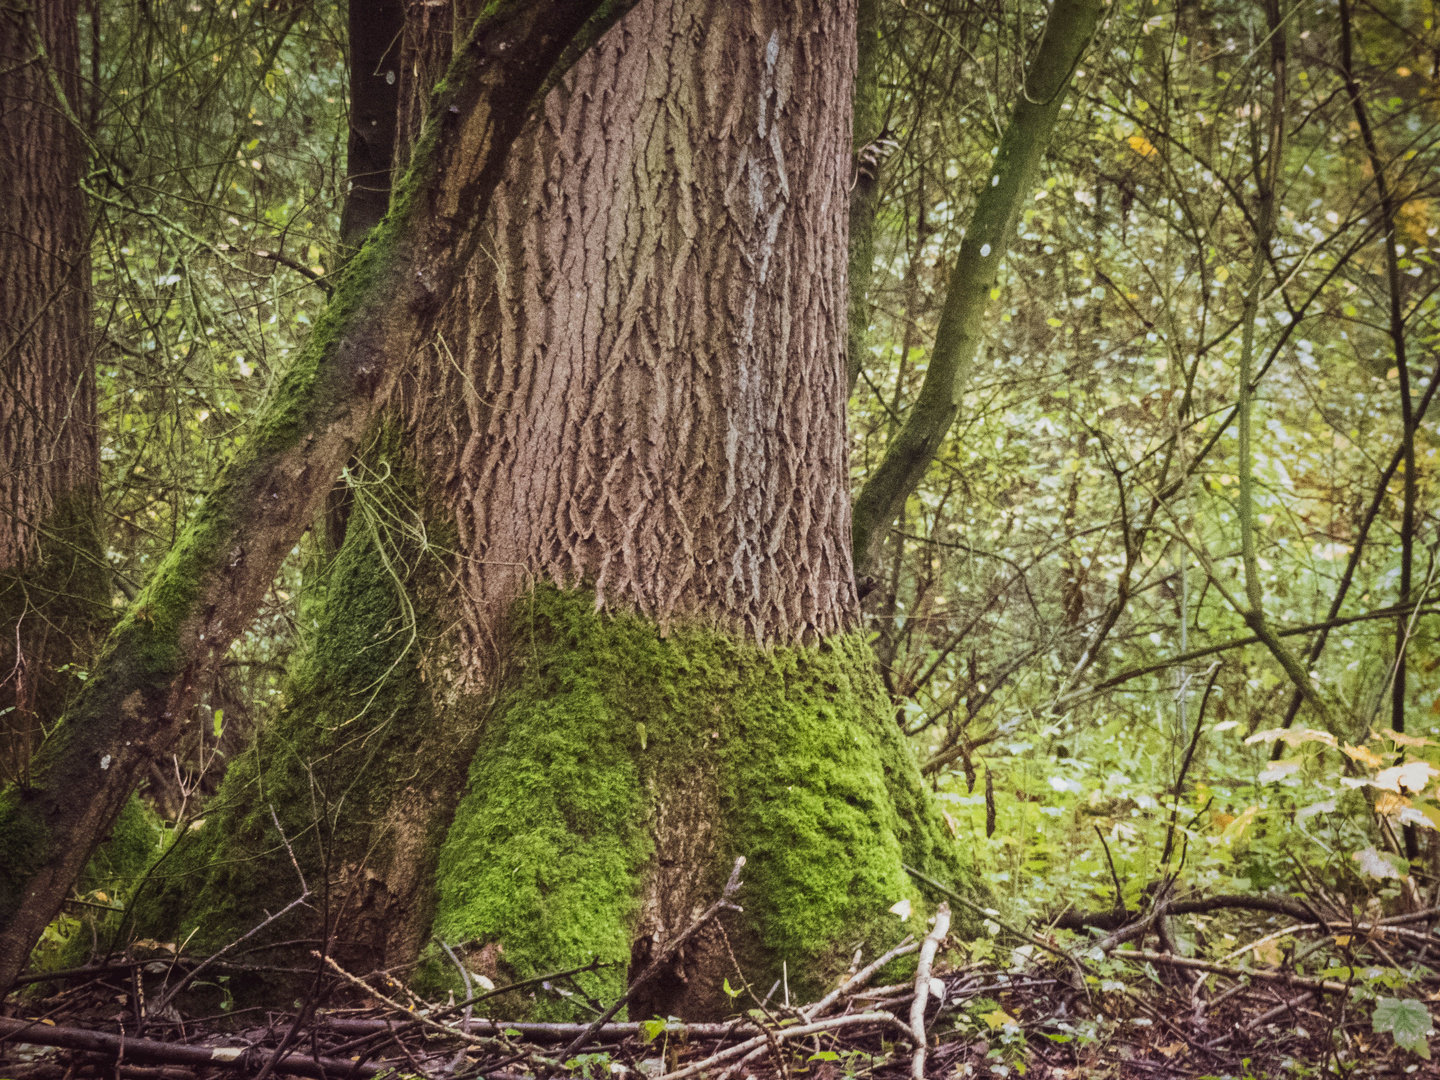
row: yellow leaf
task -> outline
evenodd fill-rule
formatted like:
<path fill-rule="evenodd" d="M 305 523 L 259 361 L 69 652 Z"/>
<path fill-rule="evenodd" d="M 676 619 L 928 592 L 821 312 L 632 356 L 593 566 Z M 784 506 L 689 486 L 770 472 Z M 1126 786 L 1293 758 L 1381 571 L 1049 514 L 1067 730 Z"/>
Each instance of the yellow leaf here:
<path fill-rule="evenodd" d="M 1402 809 L 1411 806 L 1410 800 L 1399 795 L 1387 791 L 1380 796 L 1375 805 L 1376 812 L 1383 815 L 1390 815 L 1398 813 Z"/>
<path fill-rule="evenodd" d="M 1344 947 L 1349 945 L 1352 939 L 1352 935 L 1335 935 L 1334 940 L 1337 947 Z"/>
<path fill-rule="evenodd" d="M 1257 962 L 1273 966 L 1279 966 L 1281 962 L 1281 953 L 1278 941 L 1272 940 L 1261 943 L 1252 950 Z"/>
<path fill-rule="evenodd" d="M 1345 754 L 1369 768 L 1378 769 L 1383 766 L 1383 759 L 1365 746 L 1352 746 L 1347 744 L 1341 749 Z"/>
<path fill-rule="evenodd" d="M 1413 747 L 1436 746 L 1440 744 L 1427 738 L 1409 735 L 1389 729 L 1381 729 L 1373 733 L 1379 736 L 1386 738 L 1398 745 Z"/>
<path fill-rule="evenodd" d="M 1001 1008 L 992 1012 L 983 1014 L 979 1017 L 984 1021 L 992 1031 L 997 1030 L 1005 1026 L 1019 1026 L 1017 1021 Z"/>
<path fill-rule="evenodd" d="M 1222 283 L 1227 282 L 1230 275 L 1228 268 L 1224 266 L 1220 266 L 1215 271 L 1215 278 Z"/>
<path fill-rule="evenodd" d="M 1157 155 L 1158 151 L 1144 136 L 1138 135 L 1132 135 L 1126 140 L 1131 149 L 1142 157 L 1149 158 Z"/>

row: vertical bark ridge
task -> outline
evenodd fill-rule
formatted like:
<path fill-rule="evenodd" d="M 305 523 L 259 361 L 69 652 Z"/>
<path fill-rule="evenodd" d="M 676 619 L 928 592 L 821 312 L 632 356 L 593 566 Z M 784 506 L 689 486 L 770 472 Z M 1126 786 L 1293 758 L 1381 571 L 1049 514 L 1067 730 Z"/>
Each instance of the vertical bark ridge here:
<path fill-rule="evenodd" d="M 844 432 L 845 248 L 850 149 L 848 92 L 854 61 L 850 5 L 655 1 L 642 3 L 572 71 L 514 155 L 492 219 L 492 241 L 453 307 L 414 396 L 424 455 L 446 481 L 466 556 L 467 632 L 477 656 L 488 653 L 495 619 L 532 579 L 593 584 L 600 604 L 637 610 L 667 625 L 680 615 L 780 642 L 815 639 L 853 626 L 856 604 L 849 550 L 848 461 Z"/>
<path fill-rule="evenodd" d="M 85 652 L 105 610 L 106 581 L 95 517 L 98 500 L 98 454 L 95 377 L 92 363 L 87 214 L 79 184 L 85 149 L 54 89 L 56 82 L 71 104 L 79 101 L 77 4 L 72 0 L 0 11 L 0 215 L 0 712 L 0 780 L 26 777 L 31 746 L 41 727 L 57 719 L 69 680 L 54 670 Z"/>

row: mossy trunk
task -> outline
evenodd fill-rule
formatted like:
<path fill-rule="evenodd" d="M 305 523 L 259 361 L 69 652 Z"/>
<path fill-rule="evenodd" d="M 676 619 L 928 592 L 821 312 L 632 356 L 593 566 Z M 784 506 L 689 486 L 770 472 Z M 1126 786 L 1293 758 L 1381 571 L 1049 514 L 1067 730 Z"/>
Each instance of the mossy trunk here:
<path fill-rule="evenodd" d="M 365 971 L 413 960 L 425 942 L 433 914 L 433 873 L 438 851 L 475 746 L 481 702 L 457 676 L 454 640 L 445 634 L 454 608 L 446 596 L 453 536 L 447 536 L 439 514 L 427 513 L 424 492 L 393 428 L 347 469 L 348 502 L 343 541 L 332 555 L 320 546 L 304 604 L 303 648 L 286 680 L 284 711 L 228 769 L 221 790 L 171 854 L 157 866 L 137 905 L 137 929 L 142 936 L 191 941 L 191 948 L 209 952 L 222 946 L 301 893 L 302 886 L 285 848 L 287 840 L 314 896 L 312 906 L 268 927 L 252 944 L 305 939 L 296 959 L 308 963 L 308 950 L 324 939 L 341 962 Z"/>
<path fill-rule="evenodd" d="M 215 481 L 186 528 L 107 639 L 86 683 L 33 760 L 28 784 L 10 784 L 0 791 L 0 842 L 8 856 L 0 866 L 0 989 L 10 985 L 94 850 L 120 814 L 143 768 L 169 752 L 192 717 L 197 692 L 247 625 L 289 553 L 312 522 L 341 467 L 374 426 L 378 406 L 404 360 L 431 348 L 440 298 L 448 296 L 482 240 L 479 227 L 515 139 L 523 129 L 541 90 L 575 59 L 577 43 L 592 39 L 628 8 L 628 0 L 494 0 L 468 30 L 442 87 L 437 87 L 425 125 L 386 218 L 347 265 L 322 318 L 250 427 L 245 445 Z M 46 69 L 26 51 L 9 71 Z"/>
<path fill-rule="evenodd" d="M 819 987 L 861 947 L 870 955 L 912 930 L 887 910 L 913 892 L 903 861 L 964 881 L 964 856 L 920 783 L 862 638 L 849 543 L 845 282 L 855 5 L 824 0 L 644 0 L 547 96 L 542 115 L 517 143 L 483 234 L 494 239 L 437 316 L 433 345 L 413 358 L 398 396 L 413 484 L 433 545 L 443 552 L 400 593 L 378 545 L 357 538 L 354 510 L 288 714 L 228 781 L 192 855 L 175 859 L 201 885 L 174 883 L 158 922 L 222 944 L 298 891 L 269 808 L 328 901 L 275 933 L 276 940 L 332 935 L 339 955 L 392 968 L 420 957 L 422 984 L 452 977 L 443 958 L 421 956 L 427 935 L 464 946 L 472 966 L 500 980 L 600 960 L 613 965 L 581 978 L 586 993 L 613 999 L 631 972 L 715 899 L 736 855 L 747 856 L 742 915 L 726 915 L 692 943 L 631 1013 L 711 1016 L 733 1007 L 722 987 L 787 971 L 793 997 Z M 402 653 L 394 628 L 412 606 L 424 645 Z M 423 855 L 397 860 L 402 818 Z M 552 1016 L 572 1006 L 543 994 L 526 1008 Z"/>
<path fill-rule="evenodd" d="M 507 627 L 505 686 L 484 729 L 467 788 L 441 852 L 435 932 L 443 940 L 471 942 L 473 962 L 505 977 L 525 977 L 598 959 L 615 966 L 587 980 L 587 989 L 608 1001 L 665 941 L 685 929 L 719 894 L 737 855 L 747 859 L 738 900 L 745 910 L 709 924 L 630 1008 L 630 1016 L 718 1016 L 737 1007 L 722 990 L 749 982 L 763 993 L 785 970 L 793 999 L 800 1001 L 846 967 L 857 947 L 872 955 L 914 930 L 887 910 L 903 897 L 925 907 L 901 865 L 904 861 L 951 880 L 966 869 L 893 721 L 868 648 L 859 634 L 840 634 L 814 644 L 770 647 L 702 626 L 678 625 L 665 634 L 645 616 L 597 613 L 592 592 L 541 586 L 516 602 Z M 565 1013 L 564 1002 L 541 1003 L 539 1013 Z"/>

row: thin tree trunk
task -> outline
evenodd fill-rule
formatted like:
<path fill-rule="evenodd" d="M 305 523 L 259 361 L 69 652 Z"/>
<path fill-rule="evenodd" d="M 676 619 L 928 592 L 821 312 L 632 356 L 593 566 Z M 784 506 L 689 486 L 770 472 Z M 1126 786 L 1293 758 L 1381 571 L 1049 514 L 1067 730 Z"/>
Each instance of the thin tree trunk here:
<path fill-rule="evenodd" d="M 380 222 L 389 206 L 401 77 L 400 43 L 404 25 L 404 9 L 401 0 L 350 0 L 347 12 L 349 67 L 349 131 L 347 149 L 347 186 L 341 220 L 341 244 L 348 251 L 356 250 L 372 228 Z"/>
<path fill-rule="evenodd" d="M 86 205 L 79 184 L 85 161 L 84 139 L 71 110 L 80 100 L 77 2 L 58 2 L 0 9 L 0 220 L 0 780 L 29 786 L 31 754 L 42 732 L 53 726 L 78 681 L 64 670 L 72 662 L 84 667 L 109 614 L 108 582 L 98 521 L 98 456 Z"/>
<path fill-rule="evenodd" d="M 1040 45 L 1027 71 L 1024 87 L 999 144 L 993 173 L 982 182 L 956 259 L 922 388 L 903 425 L 859 493 L 854 506 L 853 549 L 856 568 L 863 573 L 875 557 L 879 541 L 925 473 L 953 423 L 980 344 L 987 333 L 986 314 L 999 269 L 1011 241 L 1022 202 L 1029 195 L 1075 69 L 1088 46 L 1105 9 L 1099 0 L 1057 0 L 1050 14 Z"/>
<path fill-rule="evenodd" d="M 593 0 L 511 1 L 491 5 L 457 56 L 445 91 L 436 102 L 390 214 L 348 268 L 323 318 L 256 423 L 250 441 L 218 480 L 182 536 L 107 641 L 104 653 L 65 719 L 33 763 L 31 787 L 0 791 L 0 840 L 8 854 L 0 873 L 0 987 L 11 983 L 94 847 L 116 816 L 147 761 L 171 747 L 189 717 L 195 694 L 252 616 L 283 561 L 309 524 L 342 465 L 368 430 L 397 364 L 424 347 L 431 318 L 480 243 L 476 227 L 535 97 L 578 34 L 595 35 L 627 6 Z"/>

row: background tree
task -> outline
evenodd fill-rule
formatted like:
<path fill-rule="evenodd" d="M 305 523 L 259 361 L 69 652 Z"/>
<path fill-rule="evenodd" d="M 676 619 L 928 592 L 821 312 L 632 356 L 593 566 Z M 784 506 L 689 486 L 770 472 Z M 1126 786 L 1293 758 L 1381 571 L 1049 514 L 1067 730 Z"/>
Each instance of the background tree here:
<path fill-rule="evenodd" d="M 83 124 L 77 3 L 62 2 L 0 10 L 0 187 L 7 193 L 0 211 L 0 559 L 0 781 L 27 785 L 31 753 L 43 732 L 55 724 L 77 682 L 73 670 L 83 667 L 111 612 L 101 521 L 89 247 L 90 225 L 81 180 L 87 156 Z"/>

